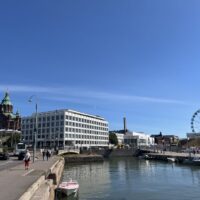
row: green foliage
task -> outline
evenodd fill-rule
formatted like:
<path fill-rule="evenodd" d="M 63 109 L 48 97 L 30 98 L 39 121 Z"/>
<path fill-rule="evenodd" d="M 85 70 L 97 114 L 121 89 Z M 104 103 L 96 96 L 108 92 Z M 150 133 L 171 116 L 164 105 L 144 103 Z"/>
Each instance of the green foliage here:
<path fill-rule="evenodd" d="M 20 142 L 20 137 L 21 137 L 19 133 L 12 133 L 14 134 L 9 134 L 8 140 L 5 142 L 4 141 L 4 146 L 7 146 L 11 148 L 15 148 L 15 145 Z"/>
<path fill-rule="evenodd" d="M 117 137 L 115 133 L 110 133 L 109 136 L 109 141 L 111 144 L 118 145 L 118 141 Z"/>

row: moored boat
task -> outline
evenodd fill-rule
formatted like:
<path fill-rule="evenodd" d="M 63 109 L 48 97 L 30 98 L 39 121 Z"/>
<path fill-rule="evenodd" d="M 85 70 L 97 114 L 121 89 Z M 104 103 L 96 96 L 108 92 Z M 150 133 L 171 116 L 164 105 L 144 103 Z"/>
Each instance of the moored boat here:
<path fill-rule="evenodd" d="M 66 196 L 75 195 L 77 194 L 79 189 L 79 185 L 77 181 L 75 180 L 70 179 L 70 180 L 66 182 L 61 182 L 63 183 L 59 184 L 58 188 L 56 190 L 56 196 L 63 195 L 61 196 L 65 195 Z"/>
<path fill-rule="evenodd" d="M 176 158 L 171 157 L 167 157 L 167 160 L 170 162 L 175 162 L 176 160 Z"/>
<path fill-rule="evenodd" d="M 197 165 L 200 166 L 200 157 L 192 157 L 188 159 L 185 159 L 183 162 L 183 164 Z"/>

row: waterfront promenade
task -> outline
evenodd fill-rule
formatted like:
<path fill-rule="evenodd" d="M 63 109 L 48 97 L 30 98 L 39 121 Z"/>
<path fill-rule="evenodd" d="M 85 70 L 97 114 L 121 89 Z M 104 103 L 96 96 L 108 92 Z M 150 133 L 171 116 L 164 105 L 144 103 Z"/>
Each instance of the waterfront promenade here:
<path fill-rule="evenodd" d="M 43 161 L 42 157 L 40 155 L 39 157 L 35 162 L 35 163 L 30 162 L 30 166 L 29 170 L 25 170 L 23 161 L 14 167 L 12 165 L 10 168 L 4 169 L 0 171 L 0 200 L 15 200 L 20 199 L 20 197 L 38 180 L 43 174 L 46 178 L 49 175 L 50 169 L 60 158 L 56 156 L 54 156 L 47 161 Z"/>

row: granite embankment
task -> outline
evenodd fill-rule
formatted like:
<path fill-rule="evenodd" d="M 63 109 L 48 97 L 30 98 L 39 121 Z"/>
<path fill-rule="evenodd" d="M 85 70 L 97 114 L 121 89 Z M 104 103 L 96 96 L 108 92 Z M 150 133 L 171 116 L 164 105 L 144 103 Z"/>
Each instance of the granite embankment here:
<path fill-rule="evenodd" d="M 83 150 L 82 153 L 84 154 L 88 154 L 93 153 L 91 154 L 101 155 L 106 158 L 119 157 L 134 156 L 136 152 L 137 149 L 133 148 L 128 148 L 130 149 L 107 149 L 103 150 L 105 149 L 99 150 Z"/>
<path fill-rule="evenodd" d="M 102 155 L 90 154 L 69 154 L 64 156 L 65 162 L 66 163 L 81 163 L 85 162 L 83 163 L 94 162 L 100 162 L 104 161 L 104 159 Z"/>
<path fill-rule="evenodd" d="M 55 189 L 58 185 L 62 176 L 63 171 L 65 162 L 64 163 L 64 159 L 61 157 L 48 169 L 47 170 L 45 174 L 39 178 L 39 181 L 37 181 L 33 184 L 38 186 L 37 187 L 37 188 L 30 199 L 31 200 L 54 200 L 55 198 Z M 19 199 L 22 200 L 26 200 L 26 194 L 29 193 L 29 190 L 31 191 L 32 190 L 32 186 L 31 186 L 27 192 Z M 40 179 L 42 179 L 41 184 L 40 183 Z"/>

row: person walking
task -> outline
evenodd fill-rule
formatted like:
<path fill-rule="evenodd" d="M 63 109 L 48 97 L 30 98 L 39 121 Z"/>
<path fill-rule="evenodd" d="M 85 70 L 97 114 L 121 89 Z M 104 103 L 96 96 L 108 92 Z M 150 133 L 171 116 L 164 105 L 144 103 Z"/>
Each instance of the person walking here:
<path fill-rule="evenodd" d="M 42 152 L 43 160 L 44 161 L 45 160 L 46 152 L 44 148 Z"/>
<path fill-rule="evenodd" d="M 29 150 L 27 150 L 24 158 L 25 170 L 28 170 L 29 166 L 29 164 L 31 156 L 29 152 Z"/>
<path fill-rule="evenodd" d="M 48 149 L 46 152 L 46 157 L 48 162 L 49 156 L 50 158 L 50 153 Z"/>

